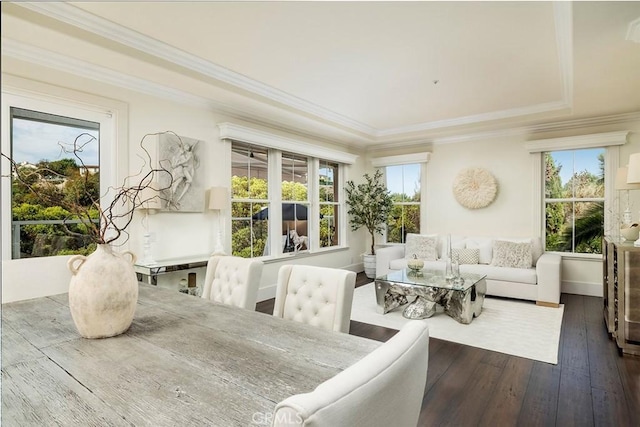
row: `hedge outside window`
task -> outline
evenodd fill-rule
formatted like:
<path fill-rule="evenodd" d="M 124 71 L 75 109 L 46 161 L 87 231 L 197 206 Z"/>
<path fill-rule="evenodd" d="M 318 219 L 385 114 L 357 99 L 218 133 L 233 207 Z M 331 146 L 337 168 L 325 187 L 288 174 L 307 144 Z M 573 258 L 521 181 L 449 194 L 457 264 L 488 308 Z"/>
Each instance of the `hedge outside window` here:
<path fill-rule="evenodd" d="M 420 164 L 403 164 L 405 165 L 385 166 L 385 172 L 387 189 L 389 190 L 393 199 L 394 206 L 389 217 L 387 228 L 387 243 L 405 243 L 407 233 L 420 233 L 420 228 L 421 168 Z"/>
<path fill-rule="evenodd" d="M 545 226 L 546 250 L 560 252 L 601 254 L 601 239 L 604 234 L 605 168 L 604 156 L 605 148 L 584 149 L 544 152 L 544 164 Z"/>

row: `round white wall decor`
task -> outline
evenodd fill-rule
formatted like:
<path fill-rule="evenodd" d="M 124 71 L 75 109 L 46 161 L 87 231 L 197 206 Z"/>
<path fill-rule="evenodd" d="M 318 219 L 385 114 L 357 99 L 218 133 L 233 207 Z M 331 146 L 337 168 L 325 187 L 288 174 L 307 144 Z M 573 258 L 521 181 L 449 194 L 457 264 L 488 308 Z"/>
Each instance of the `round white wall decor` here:
<path fill-rule="evenodd" d="M 455 177 L 453 185 L 453 192 L 456 199 L 461 205 L 469 209 L 477 209 L 486 207 L 493 202 L 497 194 L 497 182 L 493 175 L 485 169 L 479 168 L 469 168 L 463 170 Z"/>

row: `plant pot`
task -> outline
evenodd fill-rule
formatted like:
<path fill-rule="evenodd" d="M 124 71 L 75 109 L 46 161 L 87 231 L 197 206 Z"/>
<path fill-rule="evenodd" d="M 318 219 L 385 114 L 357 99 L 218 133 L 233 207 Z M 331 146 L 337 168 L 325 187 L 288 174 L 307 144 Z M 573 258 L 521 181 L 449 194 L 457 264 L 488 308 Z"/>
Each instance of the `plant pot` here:
<path fill-rule="evenodd" d="M 371 279 L 375 279 L 376 275 L 376 255 L 365 254 L 363 255 L 364 267 L 364 271 L 367 278 Z"/>
<path fill-rule="evenodd" d="M 103 244 L 97 246 L 96 251 L 88 256 L 76 255 L 70 258 L 67 265 L 72 274 L 69 290 L 69 305 L 72 317 L 80 335 L 86 338 L 104 338 L 119 335 L 126 331 L 131 325 L 134 315 L 138 297 L 138 282 L 133 265 L 136 259 L 135 255 L 129 251 L 122 253 L 113 252 L 109 245 Z"/>

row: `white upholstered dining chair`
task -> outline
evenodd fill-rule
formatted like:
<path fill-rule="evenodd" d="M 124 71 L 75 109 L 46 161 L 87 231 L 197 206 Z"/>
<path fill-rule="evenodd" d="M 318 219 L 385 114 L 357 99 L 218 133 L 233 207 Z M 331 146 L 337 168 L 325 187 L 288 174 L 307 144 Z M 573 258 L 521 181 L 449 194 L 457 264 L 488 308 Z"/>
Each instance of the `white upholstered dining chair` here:
<path fill-rule="evenodd" d="M 255 311 L 258 290 L 263 267 L 262 261 L 234 256 L 212 256 L 209 260 L 207 266 L 202 298 Z"/>
<path fill-rule="evenodd" d="M 283 427 L 303 426 L 307 427 L 360 426 L 374 427 L 403 426 L 417 426 L 427 377 L 429 332 L 426 322 L 418 321 L 410 321 L 396 335 L 359 361 L 321 384 L 312 392 L 290 396 L 276 405 L 272 420 L 272 426 Z"/>
<path fill-rule="evenodd" d="M 308 324 L 330 330 L 349 333 L 350 318 L 356 274 L 351 271 L 334 268 L 300 265 L 284 265 L 279 269 L 277 283 L 277 287 L 273 314 L 275 316 Z"/>

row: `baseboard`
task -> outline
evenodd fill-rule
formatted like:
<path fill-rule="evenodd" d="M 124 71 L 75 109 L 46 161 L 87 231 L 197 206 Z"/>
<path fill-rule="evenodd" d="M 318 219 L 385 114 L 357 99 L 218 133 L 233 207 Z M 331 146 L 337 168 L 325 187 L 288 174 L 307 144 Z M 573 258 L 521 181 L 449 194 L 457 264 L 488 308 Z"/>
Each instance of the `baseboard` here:
<path fill-rule="evenodd" d="M 603 285 L 599 283 L 573 282 L 571 281 L 563 281 L 561 285 L 561 292 L 563 293 L 583 295 L 590 296 L 603 297 Z"/>
<path fill-rule="evenodd" d="M 273 284 L 263 288 L 260 288 L 258 291 L 257 301 L 259 302 L 267 300 L 273 298 L 275 298 L 276 292 L 277 284 Z"/>

